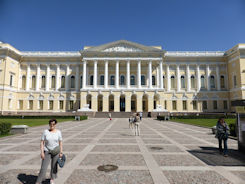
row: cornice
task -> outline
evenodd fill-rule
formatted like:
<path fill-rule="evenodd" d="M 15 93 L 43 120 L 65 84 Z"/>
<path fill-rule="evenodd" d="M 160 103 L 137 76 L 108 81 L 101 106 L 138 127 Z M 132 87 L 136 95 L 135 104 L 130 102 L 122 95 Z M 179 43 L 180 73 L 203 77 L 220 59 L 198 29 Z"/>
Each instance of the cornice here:
<path fill-rule="evenodd" d="M 165 54 L 166 57 L 224 57 L 225 52 L 221 51 L 194 51 L 196 52 L 190 51 L 167 51 Z"/>

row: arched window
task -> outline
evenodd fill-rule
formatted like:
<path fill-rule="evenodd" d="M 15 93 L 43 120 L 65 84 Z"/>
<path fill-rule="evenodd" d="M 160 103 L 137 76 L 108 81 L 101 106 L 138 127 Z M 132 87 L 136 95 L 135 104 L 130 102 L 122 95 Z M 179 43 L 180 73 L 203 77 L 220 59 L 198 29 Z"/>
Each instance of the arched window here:
<path fill-rule="evenodd" d="M 191 88 L 194 89 L 195 87 L 195 76 L 192 75 L 191 78 Z"/>
<path fill-rule="evenodd" d="M 211 88 L 215 88 L 215 78 L 216 77 L 212 76 L 210 78 L 210 86 Z"/>
<path fill-rule="evenodd" d="M 234 75 L 233 78 L 233 83 L 234 87 L 237 87 L 237 82 L 236 75 Z"/>
<path fill-rule="evenodd" d="M 32 78 L 32 84 L 31 88 L 34 89 L 36 84 L 36 76 L 33 75 Z"/>
<path fill-rule="evenodd" d="M 90 85 L 93 85 L 93 79 L 94 79 L 92 74 L 90 77 Z"/>
<path fill-rule="evenodd" d="M 42 76 L 41 84 L 41 88 L 45 88 L 46 82 L 46 77 L 44 76 Z"/>
<path fill-rule="evenodd" d="M 152 85 L 156 85 L 155 76 L 153 74 L 152 79 Z"/>
<path fill-rule="evenodd" d="M 225 79 L 223 75 L 221 76 L 220 77 L 220 82 L 221 88 L 225 88 Z"/>
<path fill-rule="evenodd" d="M 22 89 L 25 89 L 26 87 L 26 76 L 22 76 Z"/>
<path fill-rule="evenodd" d="M 185 77 L 183 76 L 181 76 L 181 88 L 185 88 Z"/>
<path fill-rule="evenodd" d="M 80 88 L 84 87 L 83 86 L 83 76 L 81 76 L 80 79 Z"/>
<path fill-rule="evenodd" d="M 171 88 L 174 89 L 175 87 L 175 77 L 173 76 L 171 76 Z"/>
<path fill-rule="evenodd" d="M 65 88 L 65 76 L 62 76 L 61 79 L 61 88 Z"/>
<path fill-rule="evenodd" d="M 104 85 L 104 75 L 101 75 L 100 78 L 100 85 Z"/>
<path fill-rule="evenodd" d="M 205 88 L 205 78 L 202 74 L 201 79 L 201 88 Z"/>
<path fill-rule="evenodd" d="M 163 81 L 162 79 L 163 83 L 163 88 L 165 88 L 165 76 L 163 76 Z"/>
<path fill-rule="evenodd" d="M 110 78 L 110 85 L 115 85 L 115 76 L 113 74 Z"/>
<path fill-rule="evenodd" d="M 136 76 L 132 75 L 130 77 L 130 85 L 135 85 L 135 77 Z"/>
<path fill-rule="evenodd" d="M 145 80 L 145 76 L 143 75 L 141 75 L 141 85 L 145 85 L 146 84 Z"/>
<path fill-rule="evenodd" d="M 125 77 L 126 76 L 122 75 L 120 77 L 120 85 L 125 85 Z"/>
<path fill-rule="evenodd" d="M 56 77 L 54 76 L 52 76 L 51 81 L 51 88 L 55 89 L 53 88 L 55 88 L 55 84 L 56 80 L 55 81 Z"/>
<path fill-rule="evenodd" d="M 69 87 L 74 88 L 75 88 L 75 76 L 71 76 L 71 86 Z"/>

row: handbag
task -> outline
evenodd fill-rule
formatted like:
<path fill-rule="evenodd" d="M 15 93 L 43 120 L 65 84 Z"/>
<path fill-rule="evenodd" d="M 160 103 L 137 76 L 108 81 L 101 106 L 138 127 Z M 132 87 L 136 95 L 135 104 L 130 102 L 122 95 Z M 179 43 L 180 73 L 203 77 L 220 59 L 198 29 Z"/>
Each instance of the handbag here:
<path fill-rule="evenodd" d="M 65 154 L 62 154 L 62 157 L 59 157 L 57 162 L 58 162 L 59 167 L 62 168 L 64 166 L 66 159 L 66 158 Z"/>
<path fill-rule="evenodd" d="M 49 149 L 49 153 L 53 156 L 55 156 L 60 153 L 60 148 L 61 147 L 57 146 L 52 150 Z"/>

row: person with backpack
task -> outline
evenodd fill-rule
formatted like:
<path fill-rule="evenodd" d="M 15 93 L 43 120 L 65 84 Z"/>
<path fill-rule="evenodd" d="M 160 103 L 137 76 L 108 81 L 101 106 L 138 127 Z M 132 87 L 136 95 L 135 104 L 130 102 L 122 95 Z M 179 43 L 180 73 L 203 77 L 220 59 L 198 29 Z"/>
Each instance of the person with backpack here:
<path fill-rule="evenodd" d="M 217 129 L 216 136 L 214 136 L 218 139 L 219 145 L 219 150 L 220 154 L 224 154 L 225 158 L 226 157 L 228 156 L 227 151 L 228 153 L 227 142 L 229 134 L 229 129 L 230 131 L 229 127 L 226 122 L 225 122 L 223 117 L 220 117 L 216 125 L 216 131 Z M 224 151 L 222 148 L 222 141 L 224 144 Z"/>

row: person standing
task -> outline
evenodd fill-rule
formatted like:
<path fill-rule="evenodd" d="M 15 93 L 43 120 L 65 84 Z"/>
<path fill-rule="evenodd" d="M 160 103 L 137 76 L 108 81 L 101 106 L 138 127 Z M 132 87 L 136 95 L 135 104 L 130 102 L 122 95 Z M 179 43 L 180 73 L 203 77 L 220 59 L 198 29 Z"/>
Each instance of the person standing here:
<path fill-rule="evenodd" d="M 141 111 L 139 114 L 140 118 L 140 122 L 142 119 L 142 117 L 143 113 Z"/>
<path fill-rule="evenodd" d="M 111 113 L 108 113 L 108 116 L 110 120 L 112 120 L 111 115 Z"/>
<path fill-rule="evenodd" d="M 220 154 L 224 154 L 225 157 L 229 156 L 227 154 L 228 150 L 227 146 L 227 142 L 229 134 L 229 128 L 226 122 L 225 122 L 223 117 L 220 117 L 216 125 L 216 131 L 217 129 L 216 136 L 217 140 L 218 138 L 219 146 L 219 150 Z M 224 151 L 222 148 L 222 141 L 224 144 Z"/>
<path fill-rule="evenodd" d="M 45 178 L 46 173 L 48 166 L 51 160 L 50 184 L 54 184 L 54 179 L 57 178 L 58 167 L 57 166 L 57 161 L 59 157 L 62 157 L 63 146 L 62 145 L 62 135 L 60 130 L 56 129 L 57 120 L 56 119 L 52 119 L 50 120 L 49 121 L 49 129 L 44 130 L 43 134 L 42 134 L 40 147 L 41 151 L 41 160 L 42 158 L 41 168 L 37 179 L 36 184 L 41 184 L 41 183 Z"/>

